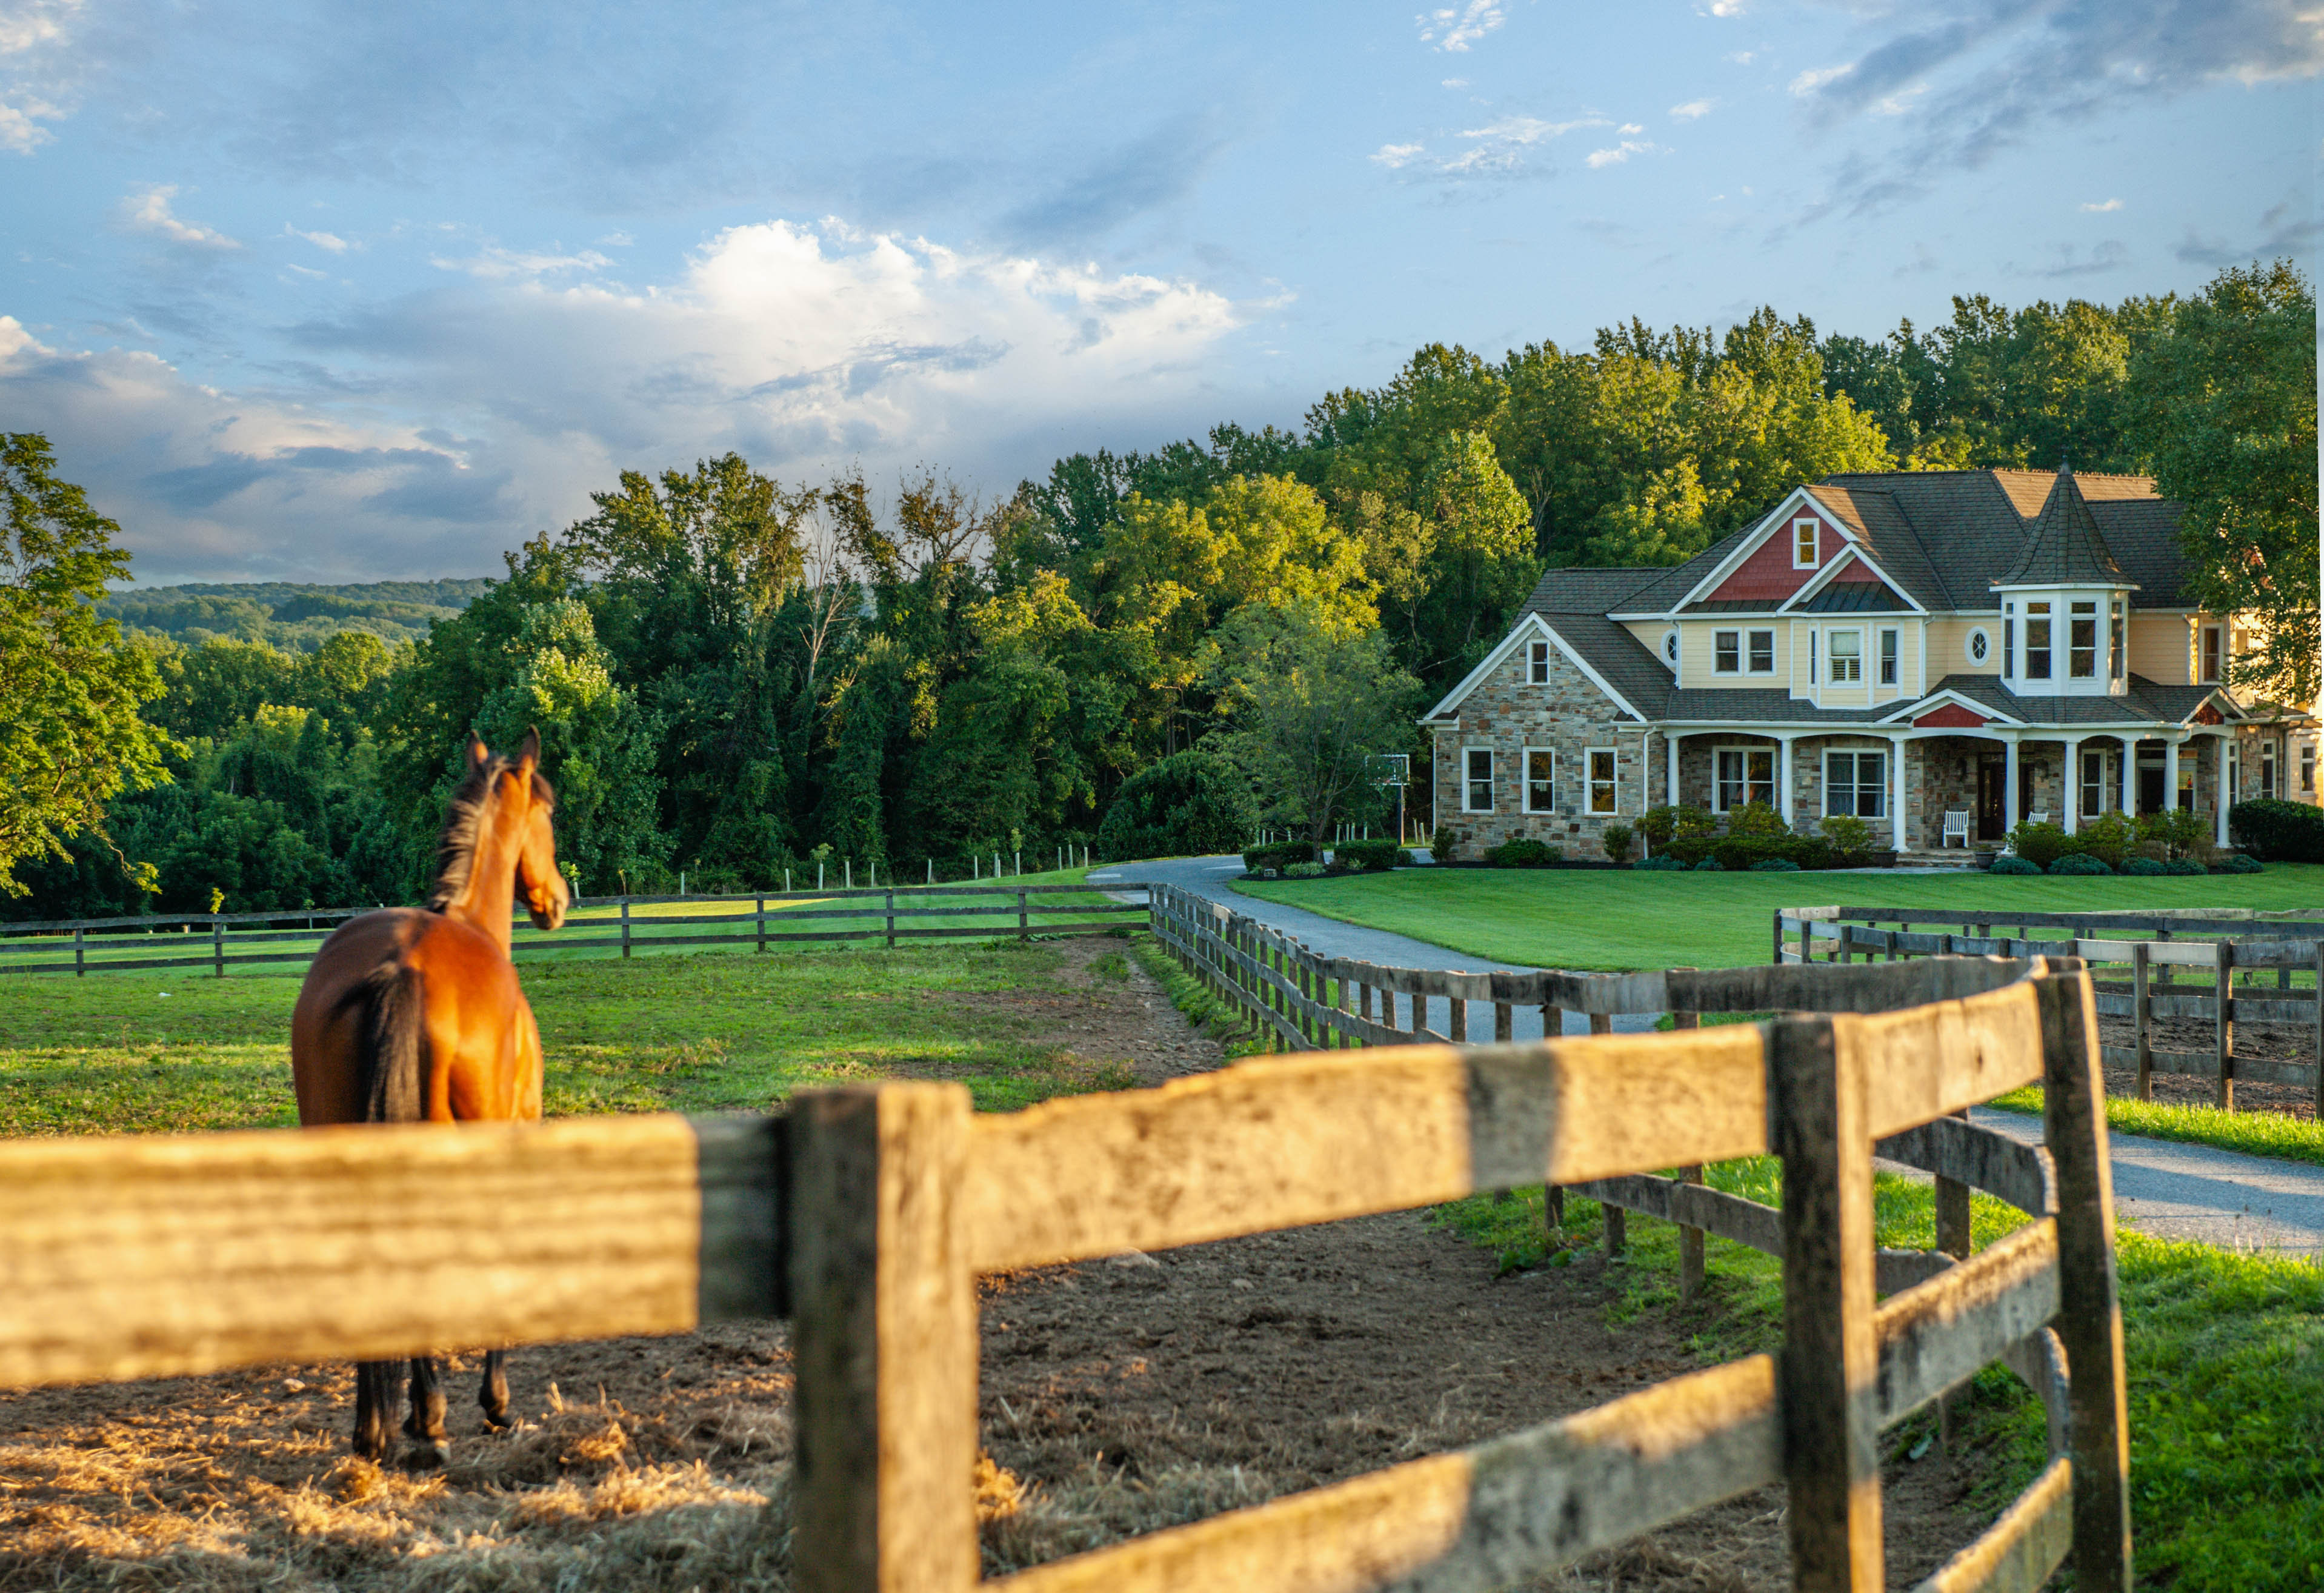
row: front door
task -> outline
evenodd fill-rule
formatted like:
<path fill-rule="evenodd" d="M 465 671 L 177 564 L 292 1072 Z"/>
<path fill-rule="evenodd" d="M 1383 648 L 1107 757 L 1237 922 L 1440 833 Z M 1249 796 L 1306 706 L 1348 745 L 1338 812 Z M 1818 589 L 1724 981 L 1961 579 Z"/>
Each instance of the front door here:
<path fill-rule="evenodd" d="M 2139 770 L 2139 808 L 2141 813 L 2158 813 L 2165 811 L 2165 772 L 2160 762 L 2151 764 L 2142 764 Z"/>
<path fill-rule="evenodd" d="M 2002 758 L 1980 760 L 1978 764 L 1977 815 L 1978 840 L 1999 842 L 2006 838 L 2006 767 Z"/>

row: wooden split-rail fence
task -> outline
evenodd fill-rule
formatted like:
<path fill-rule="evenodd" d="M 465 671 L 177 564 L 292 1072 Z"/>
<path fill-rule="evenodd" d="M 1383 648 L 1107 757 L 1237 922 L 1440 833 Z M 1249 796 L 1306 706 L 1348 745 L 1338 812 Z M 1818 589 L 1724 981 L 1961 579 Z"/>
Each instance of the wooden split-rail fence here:
<path fill-rule="evenodd" d="M 1404 1044 L 1265 1058 L 1145 1090 L 1063 1098 L 1018 1113 L 975 1116 L 960 1085 L 913 1082 L 801 1092 L 780 1117 L 601 1116 L 534 1125 L 392 1126 L 9 1143 L 0 1146 L 0 1386 L 189 1374 L 299 1357 L 391 1357 L 451 1345 L 681 1332 L 724 1318 L 788 1316 L 795 1359 L 794 1566 L 806 1593 L 963 1593 L 979 1584 L 976 1275 L 1434 1205 L 1529 1183 L 1613 1189 L 1661 1169 L 1772 1153 L 1784 1159 L 1783 1209 L 1761 1218 L 1784 1265 L 1784 1347 L 1503 1437 L 1015 1573 L 991 1584 L 1019 1593 L 1314 1593 L 1372 1588 L 1481 1591 L 1561 1565 L 1741 1493 L 1782 1481 L 1795 1586 L 1817 1593 L 1883 1588 L 1880 1431 L 2002 1358 L 2026 1366 L 2052 1403 L 2052 1459 L 2029 1490 L 1923 1587 L 2033 1590 L 2070 1557 L 2081 1589 L 2130 1587 L 2125 1378 L 2103 1108 L 2088 977 L 2037 961 L 1997 987 L 1893 1011 L 1485 1048 Z M 2009 1238 L 1880 1299 L 1872 1193 L 1874 1149 L 1918 1151 L 2034 1215 Z M 2007 1148 L 1951 1119 L 1972 1104 L 2034 1081 L 2045 1086 L 2047 1149 Z M 1753 971 L 1855 990 L 1926 970 L 1816 968 Z"/>
<path fill-rule="evenodd" d="M 1839 962 L 1967 956 L 2075 957 L 2093 966 L 2099 1015 L 2132 1020 L 2132 1045 L 2101 1047 L 2105 1064 L 2135 1070 L 2137 1098 L 2151 1100 L 2153 1074 L 2162 1072 L 2211 1079 L 2219 1107 L 2233 1109 L 2237 1081 L 2285 1085 L 2311 1091 L 2319 1117 L 2324 1113 L 2324 913 L 2227 912 L 2043 913 L 1987 909 L 1940 916 L 1928 910 L 1837 906 L 1782 909 L 1773 914 L 1773 952 L 1776 963 Z M 2237 1023 L 2299 1025 L 2306 1061 L 2237 1054 L 2235 1038 Z M 2210 1023 L 2214 1041 L 2209 1051 L 2158 1051 L 2153 1043 L 2155 1019 L 2192 1019 Z M 2253 975 L 2273 972 L 2273 989 L 2253 986 Z"/>
<path fill-rule="evenodd" d="M 885 942 L 935 938 L 1000 939 L 1121 932 L 1119 915 L 1145 913 L 1144 904 L 1105 899 L 1091 887 L 1074 884 L 988 886 L 967 884 L 863 888 L 719 896 L 575 898 L 567 925 L 552 935 L 536 931 L 521 913 L 514 922 L 513 956 L 619 955 L 680 948 L 769 946 L 816 941 Z M 308 961 L 343 920 L 374 909 L 339 908 L 293 912 L 188 914 L 0 923 L 0 972 L 68 973 L 202 968 L 222 977 L 229 966 Z"/>

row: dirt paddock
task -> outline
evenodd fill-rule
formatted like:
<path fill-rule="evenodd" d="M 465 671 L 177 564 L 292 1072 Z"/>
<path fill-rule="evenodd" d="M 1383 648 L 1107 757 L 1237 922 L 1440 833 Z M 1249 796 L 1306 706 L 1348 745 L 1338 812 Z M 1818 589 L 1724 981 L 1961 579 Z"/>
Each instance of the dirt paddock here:
<path fill-rule="evenodd" d="M 451 1375 L 455 1464 L 440 1475 L 378 1468 L 346 1455 L 353 1376 L 344 1365 L 278 1366 L 222 1375 L 0 1395 L 0 1588 L 566 1590 L 788 1587 L 788 1352 L 780 1329 L 746 1324 L 680 1338 L 526 1348 L 510 1357 L 517 1429 L 489 1436 L 475 1403 L 475 1356 Z M 1498 1278 L 1493 1256 L 1408 1213 L 994 1278 L 983 1283 L 980 1506 L 988 1575 L 1461 1445 L 1591 1405 L 1699 1366 L 1685 1342 L 1700 1322 L 1665 1311 L 1612 1327 L 1617 1283 L 1601 1259 Z M 1780 1489 L 1763 1489 L 1532 1585 L 1540 1588 L 1735 1593 L 1788 1586 Z M 1191 1030 L 1139 968 L 1092 970 L 1120 941 L 1074 942 L 1074 996 L 1025 995 L 1056 1029 L 1048 1042 L 1093 1061 L 1127 1062 L 1144 1082 L 1217 1064 L 1218 1046 Z M 1974 1534 L 1967 1471 L 1933 1449 L 1919 1462 L 1891 1457 L 1886 1492 L 1891 1587 L 1908 1587 Z"/>

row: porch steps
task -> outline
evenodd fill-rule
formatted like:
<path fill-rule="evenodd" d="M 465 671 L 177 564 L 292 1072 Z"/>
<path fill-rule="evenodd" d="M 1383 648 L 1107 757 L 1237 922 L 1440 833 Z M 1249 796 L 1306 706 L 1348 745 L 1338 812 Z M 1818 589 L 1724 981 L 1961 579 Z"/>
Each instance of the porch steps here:
<path fill-rule="evenodd" d="M 1983 871 L 1998 847 L 1989 845 L 1968 849 L 1950 847 L 1936 851 L 1922 850 L 1898 852 L 1896 858 L 1898 867 L 1935 870 L 1965 871 Z"/>

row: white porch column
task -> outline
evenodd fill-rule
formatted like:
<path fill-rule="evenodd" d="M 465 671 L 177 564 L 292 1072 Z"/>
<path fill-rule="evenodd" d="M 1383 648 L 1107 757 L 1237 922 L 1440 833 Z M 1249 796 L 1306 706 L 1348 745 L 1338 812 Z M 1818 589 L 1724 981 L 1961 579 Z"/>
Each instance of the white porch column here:
<path fill-rule="evenodd" d="M 1900 853 L 1907 847 L 1906 800 L 1906 785 L 1904 762 L 1906 740 L 1902 734 L 1892 733 L 1889 736 L 1892 772 L 1890 783 L 1892 794 L 1890 804 L 1893 848 Z"/>
<path fill-rule="evenodd" d="M 2020 746 L 2016 732 L 2005 733 L 2006 759 L 2005 776 L 2005 832 L 2014 830 L 2021 820 L 2019 796 L 2020 769 Z"/>
<path fill-rule="evenodd" d="M 2121 792 L 2120 810 L 2125 815 L 2135 818 L 2137 814 L 2136 762 L 2138 739 L 2134 736 L 2122 736 Z"/>
<path fill-rule="evenodd" d="M 2227 789 L 2229 752 L 2232 732 L 2222 732 L 2215 735 L 2215 777 L 2216 844 L 2221 847 L 2229 845 L 2228 814 L 2232 798 Z"/>
<path fill-rule="evenodd" d="M 1681 733 L 1674 729 L 1665 728 L 1664 732 L 1666 758 L 1666 806 L 1676 807 L 1680 800 L 1680 778 L 1679 770 Z"/>
<path fill-rule="evenodd" d="M 2070 834 L 2077 833 L 2079 819 L 2078 807 L 2080 792 L 2079 758 L 2082 737 L 2065 738 L 2062 743 L 2064 750 L 2061 810 L 2063 828 Z"/>
<path fill-rule="evenodd" d="M 1779 807 L 1786 831 L 1793 829 L 1794 821 L 1794 801 L 1793 757 L 1794 736 L 1791 735 L 1778 736 L 1779 745 L 1778 760 Z"/>
<path fill-rule="evenodd" d="M 2176 809 L 2179 798 L 2179 758 L 2181 737 L 2173 736 L 2165 739 L 2164 760 L 2164 785 L 2163 808 L 2166 812 Z"/>

